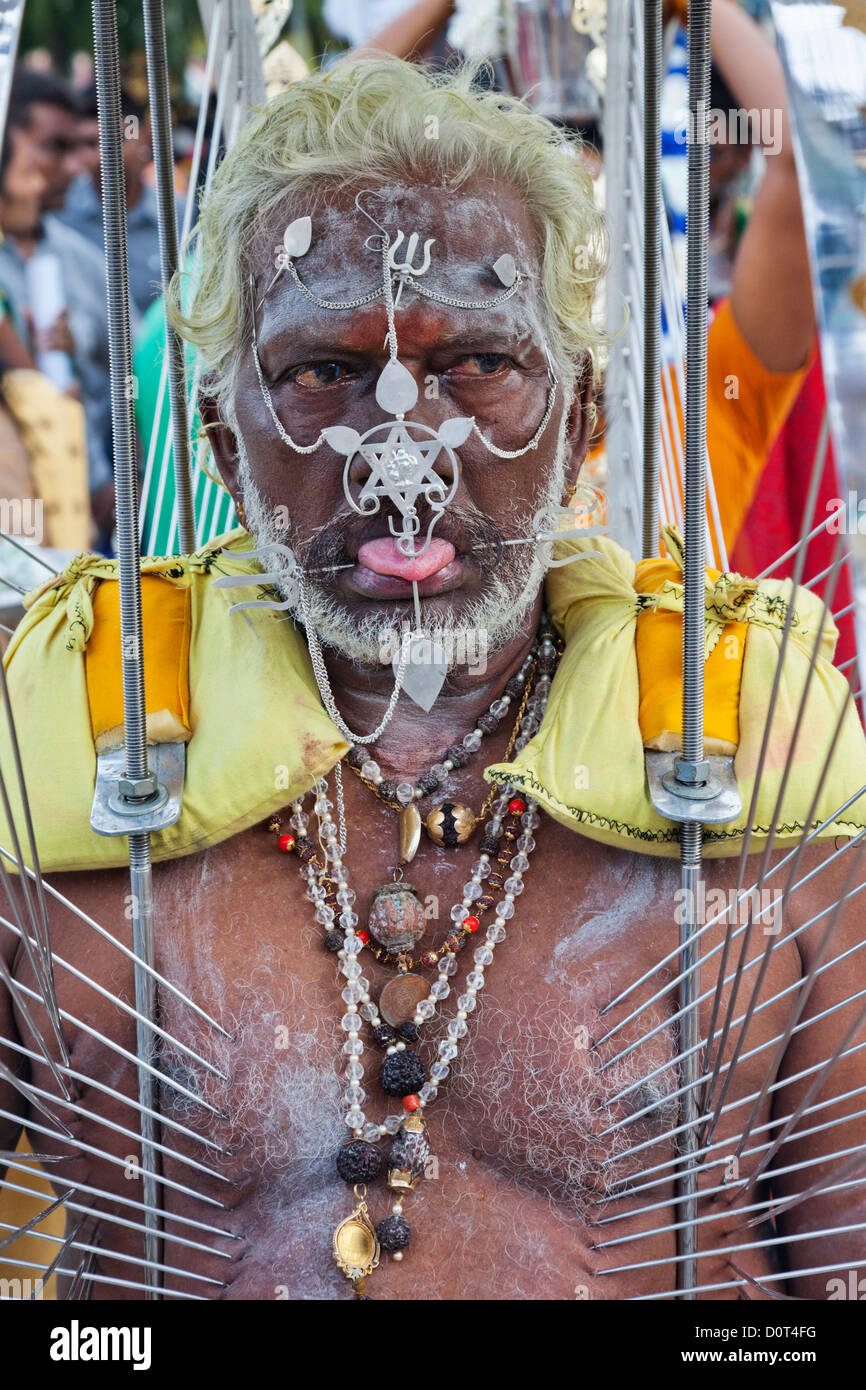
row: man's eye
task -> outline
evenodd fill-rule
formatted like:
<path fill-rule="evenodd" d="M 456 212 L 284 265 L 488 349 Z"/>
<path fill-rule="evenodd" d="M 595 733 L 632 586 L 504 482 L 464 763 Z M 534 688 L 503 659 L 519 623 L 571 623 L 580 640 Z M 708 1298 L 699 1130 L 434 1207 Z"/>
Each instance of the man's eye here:
<path fill-rule="evenodd" d="M 490 376 L 510 369 L 511 365 L 510 359 L 502 354 L 490 353 L 477 353 L 463 358 L 450 369 L 453 373 L 471 376 Z"/>
<path fill-rule="evenodd" d="M 332 385 L 344 380 L 350 373 L 350 369 L 344 364 L 337 362 L 318 362 L 295 369 L 290 375 L 291 380 L 300 386 L 313 388 Z"/>

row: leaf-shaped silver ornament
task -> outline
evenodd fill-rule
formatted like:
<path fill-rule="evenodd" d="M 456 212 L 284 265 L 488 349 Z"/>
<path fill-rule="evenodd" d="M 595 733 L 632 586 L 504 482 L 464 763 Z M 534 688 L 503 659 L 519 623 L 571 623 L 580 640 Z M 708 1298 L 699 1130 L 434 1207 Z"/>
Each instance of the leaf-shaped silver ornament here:
<path fill-rule="evenodd" d="M 356 430 L 345 426 L 335 426 L 324 429 L 323 434 L 326 443 L 336 452 L 349 457 L 353 456 L 357 451 L 361 441 L 361 436 Z"/>
<path fill-rule="evenodd" d="M 294 220 L 288 225 L 284 233 L 283 243 L 287 256 L 291 258 L 303 256 L 310 247 L 312 234 L 312 225 L 310 216 L 305 216 Z"/>
<path fill-rule="evenodd" d="M 418 386 L 412 374 L 398 361 L 394 360 L 386 364 L 378 380 L 376 388 L 376 400 L 382 410 L 389 414 L 402 415 L 413 408 L 418 398 Z"/>
<path fill-rule="evenodd" d="M 514 283 L 517 276 L 517 270 L 515 261 L 513 256 L 506 253 L 499 257 L 493 266 L 493 270 L 503 285 L 510 288 Z"/>
<path fill-rule="evenodd" d="M 474 417 L 451 417 L 442 422 L 437 431 L 439 439 L 448 447 L 453 449 L 461 446 L 468 437 L 474 424 Z"/>

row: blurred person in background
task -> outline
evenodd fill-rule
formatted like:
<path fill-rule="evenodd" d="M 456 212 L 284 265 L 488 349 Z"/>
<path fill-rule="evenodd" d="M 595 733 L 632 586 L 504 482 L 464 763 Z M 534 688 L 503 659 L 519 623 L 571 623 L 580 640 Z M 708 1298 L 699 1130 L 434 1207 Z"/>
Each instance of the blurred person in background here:
<path fill-rule="evenodd" d="M 0 288 L 5 294 L 12 322 L 20 341 L 34 357 L 47 352 L 54 364 L 59 353 L 67 355 L 71 369 L 69 390 L 82 396 L 86 420 L 91 504 L 101 543 L 105 547 L 113 525 L 114 493 L 111 445 L 108 338 L 104 254 L 77 230 L 61 222 L 55 214 L 63 207 L 70 184 L 79 171 L 77 104 L 64 85 L 55 78 L 19 66 L 13 80 L 6 134 L 10 160 L 20 159 L 21 166 L 41 176 L 42 192 L 27 208 L 19 202 L 13 212 L 7 199 L 0 248 Z M 48 278 L 56 279 L 62 307 L 52 323 L 35 331 L 35 319 L 41 318 L 39 300 Z"/>
<path fill-rule="evenodd" d="M 80 402 L 69 392 L 60 391 L 37 367 L 35 356 L 16 328 L 10 298 L 0 289 L 0 496 L 23 504 L 37 500 L 41 503 L 38 534 L 29 536 L 34 542 L 73 552 L 87 548 L 92 540 L 84 414 Z M 0 158 L 0 223 L 7 237 L 27 236 L 38 221 L 47 186 L 45 178 L 26 153 L 23 141 L 8 140 Z M 63 342 L 69 328 L 63 323 L 56 335 Z"/>
<path fill-rule="evenodd" d="M 125 90 L 121 97 L 124 126 L 123 154 L 126 195 L 130 293 L 138 314 L 143 316 L 160 293 L 161 266 L 159 247 L 157 201 L 155 190 L 144 178 L 152 162 L 151 128 L 144 108 Z M 68 188 L 60 219 L 83 235 L 101 251 L 103 244 L 103 219 L 96 92 L 91 88 L 80 97 L 77 121 L 77 142 L 80 171 Z M 178 228 L 182 225 L 184 207 L 183 200 L 177 199 Z"/>

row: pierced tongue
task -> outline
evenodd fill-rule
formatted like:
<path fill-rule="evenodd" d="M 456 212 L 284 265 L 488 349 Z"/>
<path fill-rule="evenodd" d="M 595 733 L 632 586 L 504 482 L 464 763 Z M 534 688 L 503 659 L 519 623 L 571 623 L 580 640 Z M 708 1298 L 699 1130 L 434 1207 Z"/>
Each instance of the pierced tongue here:
<path fill-rule="evenodd" d="M 358 562 L 377 574 L 409 580 L 422 580 L 439 571 L 454 559 L 456 553 L 453 544 L 442 539 L 433 538 L 422 554 L 414 557 L 405 555 L 398 549 L 396 537 L 383 537 L 368 542 L 361 546 L 358 553 Z"/>

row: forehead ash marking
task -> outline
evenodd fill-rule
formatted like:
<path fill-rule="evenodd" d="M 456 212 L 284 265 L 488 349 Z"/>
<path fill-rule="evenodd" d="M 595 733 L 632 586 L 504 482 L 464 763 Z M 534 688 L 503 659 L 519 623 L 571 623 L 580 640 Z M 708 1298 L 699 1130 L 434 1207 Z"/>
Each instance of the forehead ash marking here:
<path fill-rule="evenodd" d="M 409 237 L 415 231 L 420 239 L 414 262 L 418 263 L 426 240 L 432 236 L 431 264 L 423 283 L 444 294 L 471 299 L 489 298 L 503 288 L 492 272 L 492 264 L 505 252 L 513 255 L 519 269 L 535 277 L 540 269 L 537 242 L 528 214 L 517 194 L 507 187 L 488 184 L 489 192 L 468 193 L 426 185 L 395 185 L 384 190 L 383 196 L 361 200 L 388 231 L 392 245 L 401 229 L 405 236 L 397 252 L 398 261 L 405 256 Z M 381 252 L 363 243 L 380 235 L 378 228 L 354 207 L 354 194 L 310 209 L 314 233 L 309 251 L 296 262 L 299 275 L 315 295 L 335 300 L 355 298 L 381 285 Z M 275 319 L 281 328 L 291 325 L 315 325 L 336 334 L 352 312 L 320 309 L 298 290 L 289 272 L 279 276 L 259 314 L 261 340 Z M 305 212 L 299 200 L 272 215 L 253 253 L 257 303 L 274 274 L 274 255 L 287 223 Z M 512 316 L 539 316 L 535 280 L 528 281 L 501 309 Z M 471 316 L 480 321 L 486 311 L 446 309 L 455 321 Z M 408 307 L 420 298 L 408 290 L 398 310 L 398 331 Z M 372 306 L 385 320 L 382 303 Z M 425 308 L 447 309 L 424 300 Z"/>

